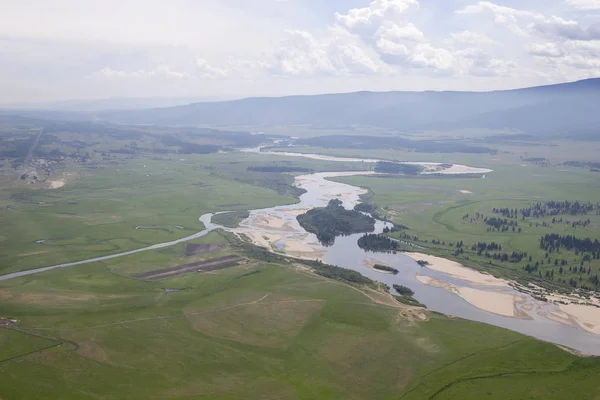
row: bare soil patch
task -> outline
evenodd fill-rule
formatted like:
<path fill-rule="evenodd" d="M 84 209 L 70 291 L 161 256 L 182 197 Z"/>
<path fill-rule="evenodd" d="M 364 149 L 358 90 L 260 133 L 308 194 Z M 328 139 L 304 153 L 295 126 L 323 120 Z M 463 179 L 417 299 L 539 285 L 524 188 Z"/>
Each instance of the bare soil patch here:
<path fill-rule="evenodd" d="M 208 272 L 237 266 L 248 261 L 247 259 L 233 255 L 220 257 L 204 261 L 191 263 L 169 268 L 151 271 L 136 275 L 136 277 L 149 280 L 155 280 L 173 277 L 194 272 Z"/>
<path fill-rule="evenodd" d="M 220 243 L 198 244 L 187 243 L 185 249 L 185 255 L 189 257 L 195 255 L 214 251 L 222 249 L 227 246 L 226 244 Z"/>

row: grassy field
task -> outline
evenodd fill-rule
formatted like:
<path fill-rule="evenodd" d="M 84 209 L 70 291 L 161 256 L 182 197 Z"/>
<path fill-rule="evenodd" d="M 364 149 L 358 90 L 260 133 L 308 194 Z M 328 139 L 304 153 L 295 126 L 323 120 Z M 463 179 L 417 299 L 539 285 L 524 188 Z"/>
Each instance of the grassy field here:
<path fill-rule="evenodd" d="M 375 398 L 379 399 L 466 398 L 506 398 L 562 398 L 573 396 L 592 399 L 599 395 L 600 359 L 582 359 L 553 346 L 505 330 L 406 308 L 387 296 L 312 275 L 303 268 L 257 262 L 220 271 L 149 282 L 131 278 L 139 269 L 131 266 L 146 264 L 153 258 L 155 265 L 181 262 L 181 253 L 169 254 L 159 251 L 85 266 L 59 270 L 0 283 L 0 314 L 19 320 L 19 330 L 0 329 L 3 352 L 0 362 L 0 397 L 14 399 L 157 398 L 197 398 L 220 399 L 251 398 L 304 399 Z M 506 388 L 505 381 L 518 383 Z M 167 293 L 164 288 L 181 290 Z M 220 240 L 215 235 L 207 240 Z"/>
<path fill-rule="evenodd" d="M 296 165 L 302 167 L 317 167 L 322 170 L 351 169 L 359 166 L 297 159 L 292 162 L 285 158 L 249 154 L 231 153 L 232 154 L 189 155 L 158 160 L 146 156 L 130 159 L 122 159 L 116 164 L 106 163 L 91 167 L 67 165 L 61 173 L 68 183 L 59 189 L 49 189 L 41 184 L 32 186 L 21 182 L 5 182 L 0 193 L 0 223 L 4 229 L 0 233 L 0 274 L 125 251 L 190 235 L 204 229 L 198 218 L 204 213 L 222 211 L 241 211 L 295 203 L 299 193 L 291 185 L 294 179 L 292 175 L 248 171 L 249 166 Z"/>

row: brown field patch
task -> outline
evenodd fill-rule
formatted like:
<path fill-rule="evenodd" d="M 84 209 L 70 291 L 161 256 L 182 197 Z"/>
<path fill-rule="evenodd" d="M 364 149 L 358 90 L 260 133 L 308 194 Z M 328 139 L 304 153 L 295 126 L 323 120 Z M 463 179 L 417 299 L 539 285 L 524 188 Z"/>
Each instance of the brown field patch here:
<path fill-rule="evenodd" d="M 105 350 L 96 342 L 94 338 L 89 339 L 91 340 L 84 341 L 79 343 L 79 347 L 77 353 L 84 357 L 92 359 L 102 363 L 114 365 L 110 360 Z"/>
<path fill-rule="evenodd" d="M 196 244 L 188 243 L 185 246 L 185 255 L 189 257 L 195 255 L 204 253 L 211 252 L 225 248 L 227 245 L 223 243 Z"/>
<path fill-rule="evenodd" d="M 234 255 L 230 255 L 212 259 L 186 264 L 168 268 L 146 272 L 135 276 L 136 277 L 149 280 L 155 280 L 169 278 L 190 273 L 199 272 L 205 272 L 228 268 L 237 266 L 248 261 L 247 259 Z"/>
<path fill-rule="evenodd" d="M 12 299 L 14 296 L 10 290 L 2 289 L 4 290 L 0 290 L 0 300 L 5 300 Z"/>

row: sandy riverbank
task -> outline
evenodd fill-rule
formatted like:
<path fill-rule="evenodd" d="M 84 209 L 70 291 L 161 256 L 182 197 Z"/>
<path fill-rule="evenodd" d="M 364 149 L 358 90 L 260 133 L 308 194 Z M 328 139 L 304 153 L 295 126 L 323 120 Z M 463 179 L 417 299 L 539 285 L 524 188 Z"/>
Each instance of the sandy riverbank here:
<path fill-rule="evenodd" d="M 456 262 L 439 257 L 432 256 L 421 253 L 409 252 L 403 253 L 416 261 L 423 260 L 429 263 L 426 267 L 446 274 L 455 278 L 463 280 L 475 285 L 499 287 L 510 287 L 507 281 L 489 275 L 466 267 Z"/>
<path fill-rule="evenodd" d="M 572 304 L 564 305 L 560 303 L 559 309 L 574 319 L 579 327 L 593 334 L 600 335 L 600 308 L 591 306 Z"/>
<path fill-rule="evenodd" d="M 529 318 L 527 315 L 519 311 L 517 306 L 526 301 L 525 296 L 518 295 L 510 293 L 504 293 L 491 291 L 487 291 L 468 287 L 462 287 L 436 278 L 425 276 L 417 276 L 417 280 L 426 285 L 438 288 L 442 288 L 459 296 L 472 305 L 483 310 L 502 316 L 517 318 Z"/>
<path fill-rule="evenodd" d="M 553 311 L 548 311 L 537 307 L 547 303 L 539 303 L 527 294 L 520 294 L 508 293 L 511 288 L 507 281 L 470 269 L 450 260 L 445 259 L 420 253 L 404 253 L 415 260 L 424 260 L 429 262 L 428 268 L 441 272 L 458 279 L 468 282 L 472 285 L 486 287 L 490 290 L 483 290 L 476 288 L 458 285 L 428 276 L 417 276 L 418 281 L 426 285 L 444 289 L 459 296 L 476 307 L 499 315 L 516 318 L 531 318 L 526 314 L 532 312 L 556 322 L 577 327 L 591 333 L 600 335 L 600 308 L 593 305 L 573 304 L 556 304 Z M 568 296 L 559 296 L 560 301 L 568 300 Z M 552 295 L 547 295 L 550 301 L 555 300 Z"/>
<path fill-rule="evenodd" d="M 285 229 L 290 229 L 288 222 L 284 219 L 280 217 L 274 215 L 268 214 L 261 214 L 263 215 L 254 216 L 252 222 L 254 226 L 260 229 L 278 229 L 276 230 Z"/>

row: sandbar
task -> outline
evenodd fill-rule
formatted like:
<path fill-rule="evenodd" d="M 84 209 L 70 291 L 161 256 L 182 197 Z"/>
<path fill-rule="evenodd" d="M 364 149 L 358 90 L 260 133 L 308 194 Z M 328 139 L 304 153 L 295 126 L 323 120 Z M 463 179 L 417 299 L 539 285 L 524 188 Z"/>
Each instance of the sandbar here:
<path fill-rule="evenodd" d="M 525 316 L 518 311 L 516 305 L 525 301 L 525 297 L 513 294 L 488 291 L 467 287 L 460 287 L 451 283 L 440 280 L 432 277 L 424 276 L 417 276 L 418 281 L 426 285 L 444 289 L 459 296 L 469 303 L 478 308 L 498 315 L 516 318 L 522 318 Z"/>
<path fill-rule="evenodd" d="M 468 282 L 475 285 L 501 287 L 510 287 L 507 281 L 489 275 L 466 267 L 459 263 L 439 257 L 432 256 L 420 253 L 409 252 L 403 253 L 416 261 L 423 260 L 429 263 L 426 267 L 431 269 Z"/>
<path fill-rule="evenodd" d="M 559 309 L 566 314 L 572 317 L 580 327 L 588 332 L 598 335 L 600 335 L 600 308 L 592 306 L 573 304 L 564 305 L 560 303 Z"/>

